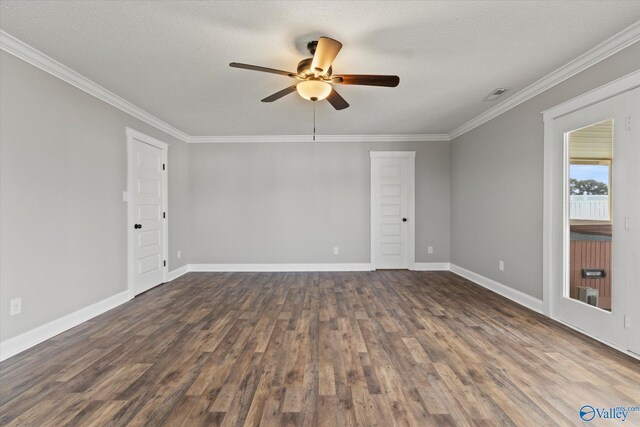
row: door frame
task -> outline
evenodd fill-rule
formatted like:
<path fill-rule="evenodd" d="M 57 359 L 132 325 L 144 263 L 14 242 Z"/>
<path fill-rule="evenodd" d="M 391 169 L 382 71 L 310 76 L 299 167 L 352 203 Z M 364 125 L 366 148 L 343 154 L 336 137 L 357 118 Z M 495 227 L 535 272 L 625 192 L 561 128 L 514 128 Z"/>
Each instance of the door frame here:
<path fill-rule="evenodd" d="M 158 140 L 134 129 L 127 127 L 125 129 L 127 145 L 127 189 L 126 193 L 127 211 L 127 284 L 129 296 L 131 298 L 135 297 L 134 282 L 134 248 L 135 234 L 134 230 L 135 218 L 134 206 L 131 202 L 131 196 L 133 192 L 134 185 L 133 180 L 133 144 L 135 140 L 154 146 L 162 151 L 162 160 L 165 167 L 165 173 L 163 173 L 162 182 L 163 204 L 162 209 L 166 213 L 161 230 L 162 230 L 162 254 L 163 258 L 166 262 L 162 269 L 162 283 L 167 282 L 168 262 L 168 224 L 170 216 L 168 210 L 168 144 Z"/>
<path fill-rule="evenodd" d="M 371 217 L 370 232 L 370 262 L 372 270 L 376 270 L 376 253 L 377 241 L 375 225 L 377 218 L 377 211 L 373 208 L 377 205 L 378 199 L 377 188 L 379 179 L 374 173 L 373 163 L 375 159 L 403 158 L 408 160 L 408 205 L 407 209 L 408 215 L 407 244 L 407 269 L 411 270 L 415 269 L 415 163 L 416 151 L 370 151 L 371 198 L 370 213 Z"/>
<path fill-rule="evenodd" d="M 544 149 L 543 202 L 543 309 L 546 316 L 565 324 L 554 311 L 555 304 L 554 289 L 558 285 L 558 280 L 563 280 L 565 257 L 563 238 L 565 225 L 564 218 L 555 218 L 554 214 L 558 208 L 555 204 L 558 189 L 564 180 L 564 168 L 558 171 L 557 164 L 563 164 L 564 159 L 558 159 L 558 150 L 553 149 L 558 142 L 557 137 L 558 128 L 555 120 L 564 116 L 634 89 L 640 87 L 640 71 L 636 71 L 559 105 L 542 112 L 544 121 Z M 607 344 L 622 349 L 623 343 L 604 342 Z M 579 330 L 583 333 L 602 342 L 602 340 L 590 334 L 586 331 Z M 565 209 L 563 199 L 563 210 Z M 575 326 L 568 325 L 575 329 Z"/>

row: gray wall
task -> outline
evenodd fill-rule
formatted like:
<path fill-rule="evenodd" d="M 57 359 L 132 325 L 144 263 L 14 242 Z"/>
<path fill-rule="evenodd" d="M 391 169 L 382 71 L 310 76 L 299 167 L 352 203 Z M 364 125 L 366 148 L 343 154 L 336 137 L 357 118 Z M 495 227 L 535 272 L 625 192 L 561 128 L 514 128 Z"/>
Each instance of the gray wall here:
<path fill-rule="evenodd" d="M 169 162 L 170 270 L 186 263 L 188 231 L 187 212 L 187 145 L 40 70 L 2 51 L 0 55 L 0 289 L 0 340 L 5 340 L 120 292 L 126 290 L 126 204 L 122 200 L 122 191 L 126 189 L 126 150 L 125 127 L 128 126 L 169 143 Z M 23 311 L 21 315 L 9 317 L 9 299 L 22 296 Z M 174 257 L 179 248 L 184 255 L 180 261 Z"/>
<path fill-rule="evenodd" d="M 537 298 L 542 298 L 542 236 L 543 186 L 543 124 L 541 112 L 640 68 L 640 43 L 636 43 L 606 60 L 575 76 L 460 137 L 451 142 L 451 262 Z M 498 271 L 499 259 L 505 260 L 505 272 Z"/>
<path fill-rule="evenodd" d="M 189 189 L 191 212 L 190 263 L 368 263 L 370 259 L 370 150 L 416 150 L 416 262 L 449 262 L 449 145 L 445 142 L 419 142 L 414 143 L 307 143 L 195 144 L 189 146 Z M 340 248 L 340 255 L 332 255 L 334 245 Z M 434 254 L 427 255 L 427 246 L 434 246 Z"/>
<path fill-rule="evenodd" d="M 4 52 L 0 53 L 0 335 L 2 341 L 126 290 L 126 206 L 121 197 L 126 185 L 126 148 L 124 130 L 126 125 L 169 143 L 169 270 L 191 263 L 369 263 L 370 150 L 416 150 L 416 262 L 452 262 L 540 299 L 541 295 L 543 131 L 541 111 L 640 68 L 640 44 L 635 45 L 449 143 L 441 142 L 403 143 L 341 143 L 207 144 L 189 146 Z M 23 314 L 9 318 L 8 301 L 22 296 Z M 498 259 L 505 260 L 506 272 L 497 272 Z M 340 246 L 340 255 L 332 255 L 333 246 Z M 435 254 L 427 255 L 427 246 L 434 246 Z"/>

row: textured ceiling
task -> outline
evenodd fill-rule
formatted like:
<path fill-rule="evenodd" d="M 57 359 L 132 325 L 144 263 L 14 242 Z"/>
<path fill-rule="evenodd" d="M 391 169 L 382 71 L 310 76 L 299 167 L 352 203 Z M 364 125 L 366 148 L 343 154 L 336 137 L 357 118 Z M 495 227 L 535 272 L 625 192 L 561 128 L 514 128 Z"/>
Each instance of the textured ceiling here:
<path fill-rule="evenodd" d="M 336 112 L 324 101 L 317 108 L 318 134 L 405 134 L 446 133 L 495 105 L 482 99 L 496 87 L 513 87 L 511 95 L 640 19 L 640 1 L 591 2 L 567 1 L 315 2 L 31 1 L 1 1 L 0 6 L 0 28 L 190 135 L 263 135 L 310 134 L 313 107 L 294 93 L 270 105 L 259 100 L 291 84 L 287 77 L 228 68 L 232 60 L 293 71 L 298 61 L 308 55 L 305 44 L 323 34 L 339 40 L 345 45 L 333 64 L 336 73 L 398 74 L 402 80 L 397 88 L 338 86 L 339 91 L 352 107 Z"/>

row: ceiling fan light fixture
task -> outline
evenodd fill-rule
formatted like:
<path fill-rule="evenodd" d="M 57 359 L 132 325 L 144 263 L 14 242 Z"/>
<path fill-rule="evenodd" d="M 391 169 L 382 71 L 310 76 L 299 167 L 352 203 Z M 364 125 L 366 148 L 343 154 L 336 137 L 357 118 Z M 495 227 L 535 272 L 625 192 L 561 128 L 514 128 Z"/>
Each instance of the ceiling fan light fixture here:
<path fill-rule="evenodd" d="M 299 94 L 299 95 L 308 100 L 313 101 L 322 100 L 328 97 L 332 90 L 331 85 L 323 81 L 319 80 L 308 80 L 299 83 L 295 86 Z"/>
<path fill-rule="evenodd" d="M 336 110 L 342 110 L 349 107 L 348 102 L 333 88 L 332 84 L 364 86 L 397 87 L 399 83 L 399 76 L 393 75 L 343 74 L 333 76 L 332 63 L 343 46 L 339 41 L 326 37 L 321 37 L 316 41 L 309 42 L 307 46 L 312 56 L 301 60 L 298 64 L 295 73 L 272 68 L 233 62 L 228 65 L 232 67 L 280 75 L 297 80 L 297 82 L 263 99 L 262 102 L 270 103 L 278 100 L 296 90 L 302 98 L 312 101 L 325 100 Z"/>

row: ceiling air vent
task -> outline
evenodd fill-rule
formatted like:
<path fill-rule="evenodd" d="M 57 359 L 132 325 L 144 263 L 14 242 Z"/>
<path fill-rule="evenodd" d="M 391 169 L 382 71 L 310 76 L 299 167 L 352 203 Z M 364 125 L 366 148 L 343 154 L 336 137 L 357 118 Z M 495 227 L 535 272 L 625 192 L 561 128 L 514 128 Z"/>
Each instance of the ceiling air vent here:
<path fill-rule="evenodd" d="M 493 91 L 486 97 L 485 96 L 484 101 L 493 101 L 497 99 L 503 95 L 511 89 L 507 88 L 498 88 Z"/>

